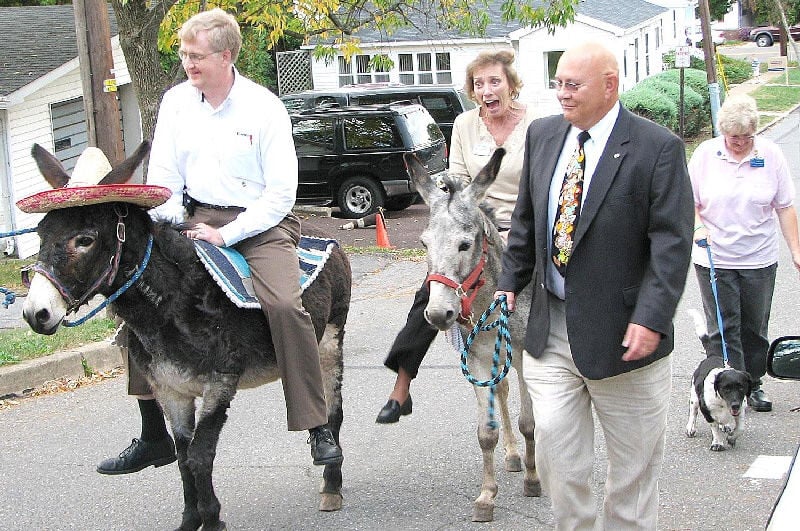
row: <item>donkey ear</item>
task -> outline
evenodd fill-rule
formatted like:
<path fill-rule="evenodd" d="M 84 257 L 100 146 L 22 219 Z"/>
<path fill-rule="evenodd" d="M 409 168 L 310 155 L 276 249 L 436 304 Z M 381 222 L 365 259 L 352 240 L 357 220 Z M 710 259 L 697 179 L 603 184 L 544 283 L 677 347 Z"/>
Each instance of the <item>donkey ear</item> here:
<path fill-rule="evenodd" d="M 433 181 L 430 176 L 427 170 L 416 155 L 406 153 L 404 157 L 405 164 L 408 172 L 416 186 L 418 192 L 419 192 L 426 204 L 430 205 L 430 199 L 433 193 L 441 193 L 441 191 Z"/>
<path fill-rule="evenodd" d="M 482 200 L 488 188 L 495 180 L 503 158 L 506 152 L 504 148 L 497 148 L 488 162 L 484 167 L 472 181 L 467 189 L 478 203 Z"/>
<path fill-rule="evenodd" d="M 62 188 L 69 182 L 70 177 L 61 162 L 53 155 L 41 146 L 35 143 L 31 150 L 31 155 L 38 167 L 42 175 L 48 184 L 53 188 Z"/>
<path fill-rule="evenodd" d="M 151 144 L 148 140 L 144 140 L 132 155 L 114 168 L 97 184 L 101 185 L 122 184 L 128 182 L 137 168 L 150 151 Z"/>

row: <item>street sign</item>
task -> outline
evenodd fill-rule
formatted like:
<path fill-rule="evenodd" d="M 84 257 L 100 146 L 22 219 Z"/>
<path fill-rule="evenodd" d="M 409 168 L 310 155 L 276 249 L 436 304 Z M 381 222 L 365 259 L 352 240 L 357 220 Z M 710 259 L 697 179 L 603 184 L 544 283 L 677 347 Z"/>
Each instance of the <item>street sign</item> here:
<path fill-rule="evenodd" d="M 690 67 L 690 48 L 687 46 L 677 46 L 675 54 L 675 66 L 678 68 L 686 68 Z"/>

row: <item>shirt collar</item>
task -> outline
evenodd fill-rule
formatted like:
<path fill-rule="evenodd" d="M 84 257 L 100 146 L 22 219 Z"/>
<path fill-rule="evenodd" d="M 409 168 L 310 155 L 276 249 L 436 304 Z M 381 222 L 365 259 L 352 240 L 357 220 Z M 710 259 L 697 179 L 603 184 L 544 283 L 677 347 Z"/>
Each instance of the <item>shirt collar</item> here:
<path fill-rule="evenodd" d="M 620 107 L 620 103 L 616 102 L 615 104 L 595 125 L 588 129 L 590 136 L 589 142 L 593 141 L 596 146 L 604 146 L 608 139 L 619 115 Z M 576 138 L 581 131 L 578 127 L 572 126 L 570 135 Z"/>
<path fill-rule="evenodd" d="M 724 136 L 721 134 L 713 139 L 716 143 L 716 149 L 713 155 L 719 160 L 731 162 L 738 164 L 744 162 L 748 162 L 753 158 L 757 158 L 759 152 L 758 148 L 759 140 L 758 136 L 754 136 L 752 150 L 747 156 L 740 161 L 735 160 L 734 158 L 730 157 L 725 143 Z"/>
<path fill-rule="evenodd" d="M 226 98 L 223 102 L 219 107 L 219 109 L 223 108 L 228 100 L 230 100 L 232 95 L 236 92 L 240 92 L 242 90 L 236 88 L 242 86 L 240 81 L 241 77 L 234 64 L 231 67 L 233 71 L 234 78 L 234 82 Z M 200 102 L 203 103 L 205 102 L 205 97 L 200 89 L 195 88 L 197 94 Z"/>

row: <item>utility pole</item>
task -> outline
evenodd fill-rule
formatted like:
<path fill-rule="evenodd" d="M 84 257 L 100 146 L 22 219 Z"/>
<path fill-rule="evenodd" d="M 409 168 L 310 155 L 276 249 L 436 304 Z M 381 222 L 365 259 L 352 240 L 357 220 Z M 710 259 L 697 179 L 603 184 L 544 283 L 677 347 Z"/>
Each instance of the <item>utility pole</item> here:
<path fill-rule="evenodd" d="M 713 136 L 719 136 L 716 120 L 718 111 L 720 106 L 720 94 L 719 85 L 717 81 L 716 56 L 710 30 L 710 13 L 708 0 L 699 0 L 698 4 L 703 38 L 703 46 L 707 77 L 710 102 Z"/>
<path fill-rule="evenodd" d="M 102 150 L 112 165 L 121 162 L 124 158 L 120 113 L 116 93 L 116 81 L 113 74 L 113 59 L 110 37 L 110 26 L 106 0 L 73 0 L 82 86 L 88 133 L 88 144 Z"/>

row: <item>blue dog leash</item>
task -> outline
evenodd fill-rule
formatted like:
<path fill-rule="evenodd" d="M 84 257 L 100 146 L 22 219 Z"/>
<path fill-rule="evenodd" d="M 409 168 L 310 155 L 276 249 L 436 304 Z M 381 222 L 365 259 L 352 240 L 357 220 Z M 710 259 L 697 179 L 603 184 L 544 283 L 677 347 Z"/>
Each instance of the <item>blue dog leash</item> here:
<path fill-rule="evenodd" d="M 716 274 L 711 251 L 711 247 L 706 238 L 696 241 L 696 244 L 700 247 L 706 249 L 710 268 L 710 282 L 714 299 L 715 301 L 717 321 L 721 339 L 724 366 L 729 368 L 727 347 L 724 335 L 723 326 L 723 322 L 720 309 L 716 281 Z"/>

